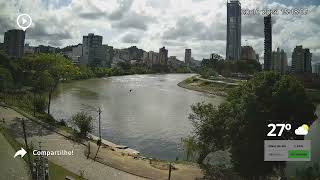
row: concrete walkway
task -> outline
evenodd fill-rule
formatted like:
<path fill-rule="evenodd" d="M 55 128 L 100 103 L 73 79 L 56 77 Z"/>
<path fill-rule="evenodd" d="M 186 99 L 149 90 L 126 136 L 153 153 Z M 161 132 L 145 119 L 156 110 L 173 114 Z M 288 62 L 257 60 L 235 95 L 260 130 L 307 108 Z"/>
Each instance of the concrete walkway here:
<path fill-rule="evenodd" d="M 93 180 L 136 180 L 145 179 L 113 168 L 86 158 L 85 152 L 86 146 L 79 144 L 67 139 L 63 136 L 56 133 L 48 130 L 44 128 L 40 125 L 30 120 L 26 120 L 26 127 L 28 138 L 28 144 L 36 149 L 38 148 L 39 142 L 41 142 L 42 149 L 51 151 L 60 150 L 74 150 L 74 156 L 49 156 L 49 160 L 58 165 L 63 167 L 68 170 L 76 174 L 80 175 L 82 174 L 86 179 Z M 6 126 L 14 132 L 17 139 L 23 143 L 23 136 L 21 124 L 20 120 L 16 119 L 16 117 L 22 117 L 20 114 L 13 110 L 8 108 L 0 107 L 0 119 L 5 118 Z"/>

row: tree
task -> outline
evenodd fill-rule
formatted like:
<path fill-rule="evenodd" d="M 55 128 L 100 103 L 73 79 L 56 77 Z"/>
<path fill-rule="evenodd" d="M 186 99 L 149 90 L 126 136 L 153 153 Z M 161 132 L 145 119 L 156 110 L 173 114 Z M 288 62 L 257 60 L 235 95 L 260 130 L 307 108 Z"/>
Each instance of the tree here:
<path fill-rule="evenodd" d="M 47 111 L 49 115 L 50 113 L 50 109 L 52 94 L 54 90 L 57 86 L 61 80 L 68 80 L 72 79 L 80 74 L 79 69 L 73 65 L 66 58 L 61 55 L 57 54 L 40 54 L 36 55 L 29 55 L 23 58 L 24 66 L 24 68 L 30 72 L 34 71 L 36 75 L 37 74 L 44 75 L 43 80 L 41 83 L 44 83 L 46 87 L 42 87 L 48 91 L 48 106 Z"/>
<path fill-rule="evenodd" d="M 0 66 L 0 91 L 6 91 L 11 88 L 12 88 L 14 84 L 13 79 L 13 78 L 10 71 L 7 69 Z"/>
<path fill-rule="evenodd" d="M 82 138 L 86 138 L 88 134 L 88 133 L 92 132 L 93 128 L 93 117 L 88 114 L 84 112 L 80 112 L 72 116 L 72 120 L 71 120 L 74 126 L 78 128 L 79 132 L 79 136 Z"/>
<path fill-rule="evenodd" d="M 195 142 L 194 137 L 189 137 L 187 138 L 182 138 L 181 140 L 182 142 L 182 146 L 186 154 L 186 159 L 187 161 L 192 160 L 194 160 L 196 156 L 197 150 L 197 144 Z"/>
<path fill-rule="evenodd" d="M 205 67 L 201 67 L 200 69 L 200 73 L 201 77 L 208 79 L 211 77 L 215 77 L 217 76 L 217 72 L 210 68 Z"/>
<path fill-rule="evenodd" d="M 47 99 L 45 98 L 46 97 L 40 94 L 36 95 L 35 95 L 33 99 L 34 110 L 38 112 L 41 112 L 45 111 L 45 110 L 47 106 Z"/>
<path fill-rule="evenodd" d="M 316 120 L 315 107 L 307 96 L 304 88 L 299 81 L 292 77 L 271 72 L 257 73 L 252 79 L 231 90 L 228 95 L 225 102 L 216 107 L 210 104 L 198 104 L 192 107 L 193 112 L 190 116 L 190 120 L 194 123 L 196 142 L 200 145 L 200 150 L 199 163 L 203 160 L 209 152 L 213 152 L 217 150 L 227 150 L 231 152 L 234 169 L 239 174 L 247 179 L 253 179 L 267 176 L 273 173 L 273 169 L 277 168 L 282 173 L 285 166 L 285 162 L 264 162 L 264 140 L 267 139 L 267 124 L 272 123 L 287 123 L 292 125 L 292 129 L 296 129 L 303 124 L 311 125 Z M 284 134 L 281 139 L 303 139 L 295 135 L 293 130 Z M 252 167 L 255 167 L 253 172 Z"/>

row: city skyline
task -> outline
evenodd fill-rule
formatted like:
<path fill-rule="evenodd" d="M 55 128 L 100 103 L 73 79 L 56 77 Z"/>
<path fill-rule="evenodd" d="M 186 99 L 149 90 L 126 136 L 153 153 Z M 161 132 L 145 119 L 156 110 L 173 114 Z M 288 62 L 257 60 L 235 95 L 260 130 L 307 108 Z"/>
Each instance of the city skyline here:
<path fill-rule="evenodd" d="M 111 0 L 98 3 L 86 1 L 72 1 L 63 3 L 57 1 L 36 1 L 35 4 L 44 7 L 40 10 L 34 11 L 32 7 L 25 5 L 33 3 L 11 2 L 1 2 L 1 6 L 0 33 L 0 41 L 3 42 L 3 33 L 9 29 L 16 28 L 15 19 L 20 12 L 30 13 L 34 21 L 33 26 L 27 31 L 26 42 L 35 45 L 41 44 L 62 47 L 69 45 L 81 43 L 83 34 L 94 33 L 104 37 L 103 44 L 108 44 L 116 48 L 126 48 L 132 46 L 136 46 L 147 51 L 156 51 L 164 45 L 169 51 L 169 56 L 177 56 L 179 60 L 184 60 L 184 49 L 191 48 L 195 59 L 207 58 L 212 52 L 225 56 L 226 38 L 226 1 L 219 0 L 215 2 L 194 0 L 172 2 L 168 0 L 161 3 L 152 0 L 116 1 Z M 316 17 L 320 15 L 320 7 L 318 2 L 308 0 L 306 7 L 311 11 L 305 16 L 275 16 L 273 24 L 274 29 L 273 36 L 273 50 L 279 47 L 290 55 L 296 45 L 302 45 L 310 50 L 313 54 L 313 62 L 319 61 L 320 48 L 318 43 L 320 23 Z M 263 16 L 242 16 L 242 44 L 246 42 L 255 49 L 260 56 L 260 62 L 263 62 Z M 256 8 L 286 6 L 290 5 L 294 7 L 295 3 L 286 1 L 269 2 L 255 1 L 240 1 L 243 8 Z M 296 6 L 301 7 L 301 1 Z"/>

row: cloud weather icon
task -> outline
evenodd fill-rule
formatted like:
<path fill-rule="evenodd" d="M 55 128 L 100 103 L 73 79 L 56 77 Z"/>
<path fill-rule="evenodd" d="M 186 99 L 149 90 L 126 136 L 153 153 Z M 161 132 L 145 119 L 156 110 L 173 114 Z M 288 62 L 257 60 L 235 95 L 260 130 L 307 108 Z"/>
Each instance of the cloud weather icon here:
<path fill-rule="evenodd" d="M 298 135 L 307 135 L 308 134 L 309 126 L 305 124 L 301 126 L 295 130 L 295 134 Z"/>

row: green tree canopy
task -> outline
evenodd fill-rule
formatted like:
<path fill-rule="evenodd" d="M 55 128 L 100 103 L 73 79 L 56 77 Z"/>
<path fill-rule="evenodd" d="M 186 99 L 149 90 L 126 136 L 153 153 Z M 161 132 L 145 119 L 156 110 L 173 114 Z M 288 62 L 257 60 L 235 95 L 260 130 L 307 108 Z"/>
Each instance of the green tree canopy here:
<path fill-rule="evenodd" d="M 198 104 L 192 107 L 193 113 L 189 116 L 195 127 L 195 136 L 201 150 L 199 161 L 201 162 L 209 152 L 213 152 L 219 150 L 226 150 L 230 151 L 235 171 L 245 178 L 251 178 L 268 175 L 273 172 L 273 168 L 280 168 L 280 172 L 284 166 L 284 163 L 270 162 L 264 162 L 264 139 L 271 139 L 266 137 L 268 129 L 267 126 L 270 123 L 288 123 L 292 125 L 292 131 L 284 133 L 281 139 L 301 139 L 304 137 L 299 137 L 294 134 L 294 130 L 303 124 L 311 125 L 316 120 L 315 107 L 307 96 L 304 88 L 299 81 L 292 77 L 284 75 L 284 76 L 271 72 L 257 73 L 252 79 L 231 90 L 225 102 L 216 108 L 210 104 Z M 254 172 L 251 168 L 254 167 Z"/>
<path fill-rule="evenodd" d="M 39 81 L 32 84 L 38 85 L 42 90 L 47 90 L 49 95 L 48 98 L 48 114 L 50 114 L 51 97 L 54 90 L 57 86 L 61 80 L 69 80 L 74 78 L 80 74 L 79 68 L 75 66 L 68 60 L 60 54 L 31 54 L 24 57 L 23 62 L 24 67 L 28 73 L 35 77 L 33 79 L 33 81 Z M 33 75 L 41 75 L 39 77 Z"/>
<path fill-rule="evenodd" d="M 7 69 L 0 66 L 0 91 L 5 91 L 13 87 L 14 85 L 13 76 L 12 78 L 11 72 Z"/>
<path fill-rule="evenodd" d="M 72 122 L 74 126 L 78 128 L 80 137 L 82 138 L 86 138 L 88 134 L 88 133 L 92 132 L 93 128 L 93 117 L 88 114 L 84 112 L 80 112 L 72 116 Z"/>

